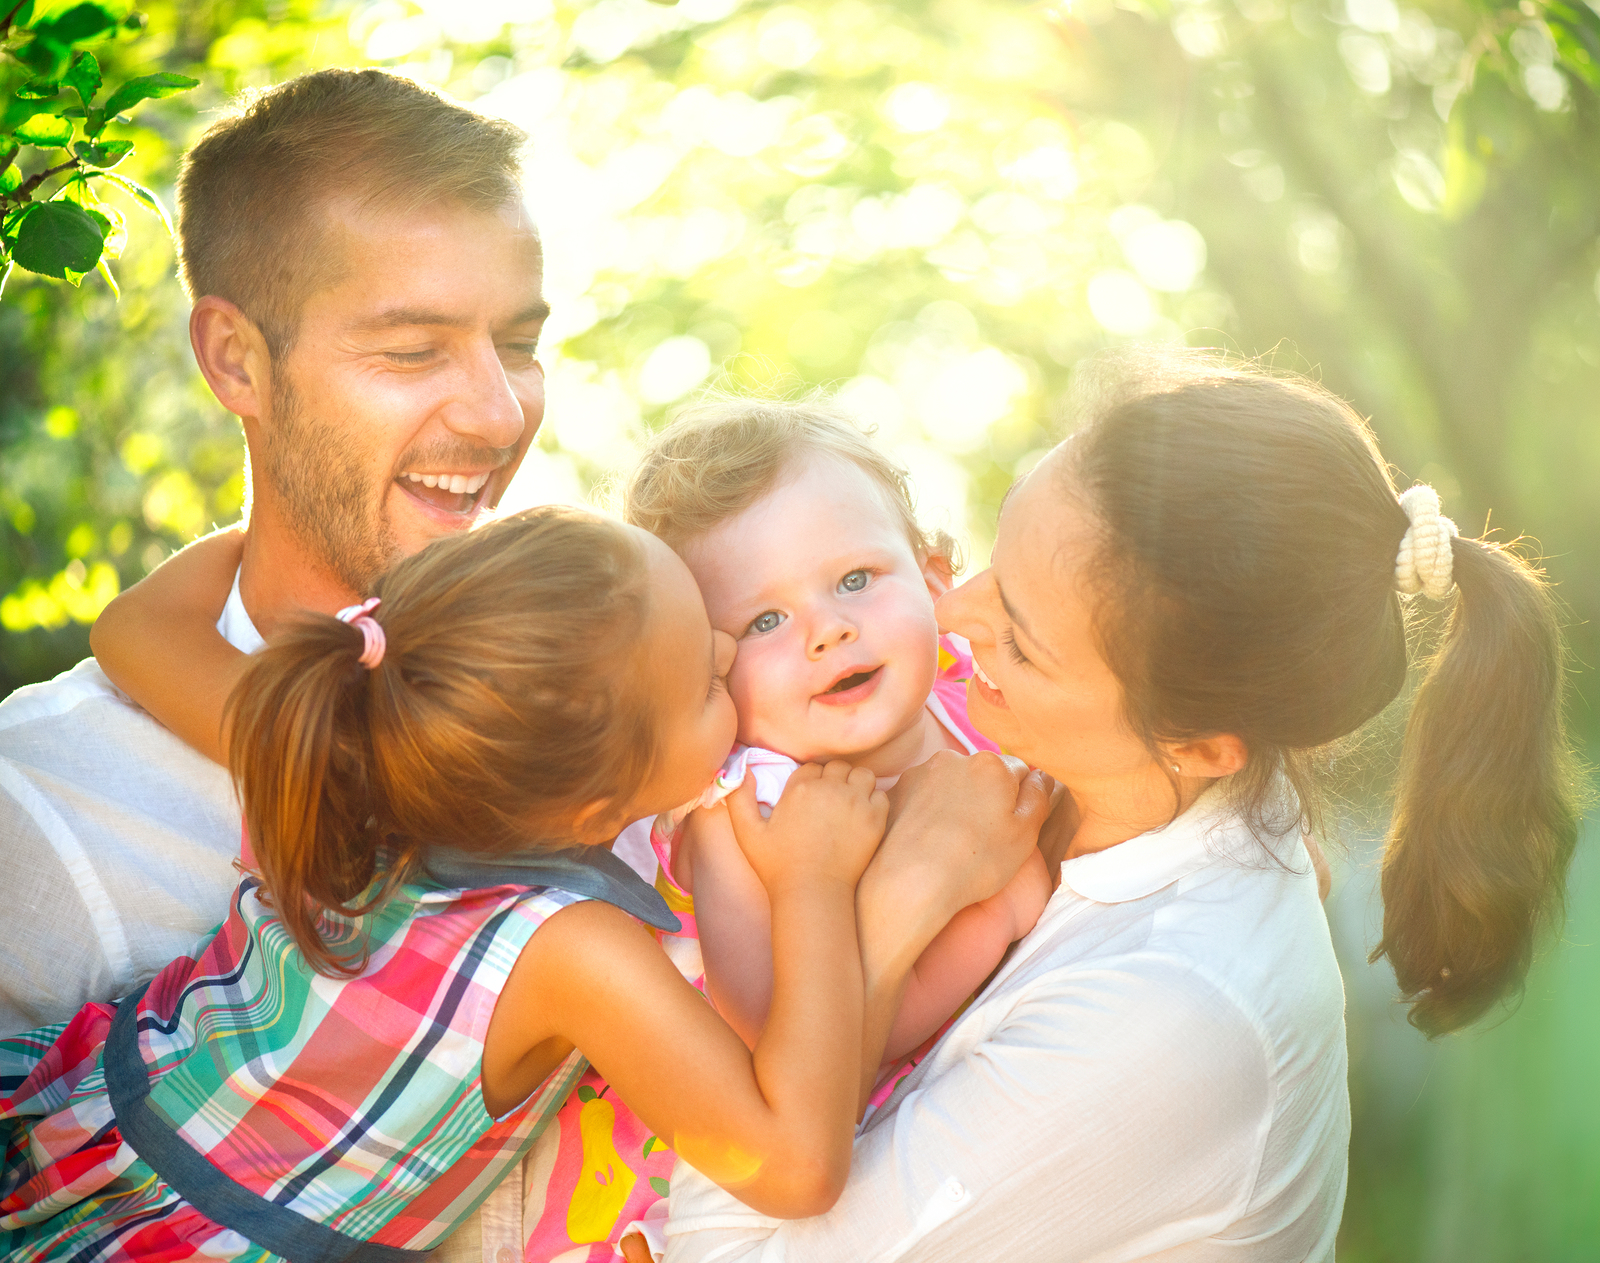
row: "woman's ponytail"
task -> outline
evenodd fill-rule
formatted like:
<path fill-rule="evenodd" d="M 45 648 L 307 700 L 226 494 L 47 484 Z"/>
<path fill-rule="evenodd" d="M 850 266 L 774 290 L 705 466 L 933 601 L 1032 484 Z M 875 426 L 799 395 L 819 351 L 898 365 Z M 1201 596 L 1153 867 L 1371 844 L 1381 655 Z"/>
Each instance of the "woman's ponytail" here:
<path fill-rule="evenodd" d="M 1405 736 L 1397 797 L 1383 863 L 1384 933 L 1371 958 L 1389 957 L 1414 1025 L 1431 1036 L 1460 1028 L 1520 986 L 1529 966 L 1538 929 L 1562 909 L 1564 877 L 1576 842 L 1581 794 L 1578 768 L 1565 738 L 1563 708 L 1564 655 L 1556 605 L 1542 579 L 1516 554 L 1501 546 L 1457 538 L 1451 551 L 1458 597 L 1440 648 L 1417 691 Z"/>
<path fill-rule="evenodd" d="M 369 885 L 374 873 L 374 843 L 366 825 L 372 814 L 363 708 L 368 671 L 359 661 L 366 643 L 360 630 L 327 616 L 310 616 L 256 655 L 228 701 L 227 718 L 231 770 L 244 808 L 253 853 L 278 917 L 314 968 L 329 974 L 348 974 L 361 968 L 360 947 L 340 953 L 325 940 L 317 925 L 322 909 L 351 913 L 345 904 Z"/>

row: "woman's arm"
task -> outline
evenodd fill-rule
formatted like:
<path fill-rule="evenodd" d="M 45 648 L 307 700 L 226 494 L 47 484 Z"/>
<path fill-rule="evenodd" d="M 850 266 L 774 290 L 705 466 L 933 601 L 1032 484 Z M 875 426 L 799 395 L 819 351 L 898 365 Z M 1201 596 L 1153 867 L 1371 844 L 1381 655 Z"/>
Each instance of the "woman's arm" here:
<path fill-rule="evenodd" d="M 191 746 L 217 763 L 228 764 L 221 723 L 226 700 L 248 660 L 215 630 L 243 556 L 243 531 L 235 527 L 218 531 L 187 546 L 109 604 L 91 628 L 91 648 L 110 681 Z"/>
<path fill-rule="evenodd" d="M 891 794 L 891 822 L 883 842 L 857 888 L 857 915 L 866 997 L 863 1040 L 863 1074 L 858 1105 L 864 1109 L 915 963 L 929 944 L 963 908 L 1003 890 L 1037 849 L 1038 834 L 1050 810 L 1051 783 L 1042 772 L 1029 772 L 1020 761 L 989 753 L 965 756 L 943 751 L 903 774 Z"/>
<path fill-rule="evenodd" d="M 524 948 L 491 1022 L 484 1062 L 486 1104 L 515 1102 L 530 1077 L 501 1071 L 527 1059 L 542 1067 L 569 1045 L 578 1047 L 654 1132 L 706 1174 L 767 1213 L 793 1217 L 819 1213 L 834 1202 L 848 1172 L 862 1041 L 862 975 L 857 949 L 854 887 L 881 835 L 888 805 L 869 771 L 834 764 L 798 770 L 769 821 L 760 817 L 751 780 L 729 800 L 733 829 L 771 899 L 774 974 L 771 1013 L 752 1051 L 676 972 L 648 933 L 615 908 L 590 901 L 552 916 Z"/>
<path fill-rule="evenodd" d="M 974 994 L 999 964 L 1010 945 L 1031 931 L 1048 901 L 1052 888 L 1042 856 L 1036 847 L 1029 850 L 1021 868 L 999 893 L 960 910 L 917 958 L 891 1029 L 884 1054 L 884 1062 L 893 1062 L 914 1051 Z"/>

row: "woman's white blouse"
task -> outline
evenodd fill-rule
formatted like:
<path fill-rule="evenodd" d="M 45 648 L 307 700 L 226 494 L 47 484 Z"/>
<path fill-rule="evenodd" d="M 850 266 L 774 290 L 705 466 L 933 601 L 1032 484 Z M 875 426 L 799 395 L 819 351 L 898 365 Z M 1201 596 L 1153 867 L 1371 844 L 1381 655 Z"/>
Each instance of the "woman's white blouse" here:
<path fill-rule="evenodd" d="M 787 1223 L 756 1214 L 680 1161 L 672 1180 L 667 1263 L 835 1263 L 1160 1260 L 1164 1263 L 1292 1263 L 1331 1260 L 1345 1189 L 1349 1121 L 1342 986 L 1311 865 L 1296 837 L 1274 859 L 1230 811 L 1218 786 L 1168 827 L 1062 865 L 1062 883 L 1035 928 L 964 1016 L 859 1132 L 847 1189 L 832 1212 Z"/>

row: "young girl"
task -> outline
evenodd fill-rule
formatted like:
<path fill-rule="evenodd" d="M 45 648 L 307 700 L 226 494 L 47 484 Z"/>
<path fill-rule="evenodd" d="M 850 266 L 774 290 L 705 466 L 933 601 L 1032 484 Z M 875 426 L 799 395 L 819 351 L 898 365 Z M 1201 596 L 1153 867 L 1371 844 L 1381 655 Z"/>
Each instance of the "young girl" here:
<path fill-rule="evenodd" d="M 813 1214 L 831 1204 L 847 1170 L 863 1051 L 863 988 L 853 888 L 882 834 L 887 806 L 869 771 L 834 763 L 797 772 L 782 805 L 764 822 L 748 792 L 730 797 L 728 819 L 771 898 L 775 973 L 771 1017 L 751 1052 L 683 980 L 627 910 L 673 929 L 661 902 L 601 845 L 623 823 L 691 799 L 711 779 L 733 740 L 735 719 L 723 680 L 735 653 L 730 637 L 713 630 L 684 563 L 644 532 L 571 510 L 544 508 L 433 545 L 384 576 L 367 602 L 335 617 L 311 616 L 251 660 L 230 703 L 226 740 L 247 826 L 247 868 L 225 923 L 195 959 L 181 958 L 120 1004 L 89 1004 L 71 1022 L 0 1043 L 0 1254 L 9 1259 L 419 1259 L 482 1199 L 564 1101 L 587 1056 L 657 1134 L 773 1214 Z M 210 588 L 219 608 L 237 555 L 227 539 L 185 555 L 165 571 L 165 594 Z M 173 672 L 207 648 L 210 627 L 175 610 L 162 643 L 141 646 Z"/>
<path fill-rule="evenodd" d="M 704 406 L 669 425 L 646 452 L 626 491 L 625 517 L 669 544 L 686 561 L 700 586 L 713 625 L 740 644 L 728 681 L 739 716 L 739 741 L 704 805 L 752 778 L 764 809 L 776 804 L 795 769 L 807 761 L 841 759 L 872 770 L 884 787 L 938 750 L 997 749 L 967 722 L 965 681 L 973 673 L 964 642 L 938 636 L 933 603 L 952 578 L 951 543 L 918 527 L 903 473 L 880 453 L 850 420 L 819 402 L 731 401 Z M 673 837 L 675 817 L 662 818 L 651 833 L 674 904 L 687 913 L 690 894 L 708 992 L 725 1018 L 753 1047 L 767 1019 L 773 975 L 768 901 L 722 810 L 697 810 Z M 888 1058 L 904 1057 L 935 1032 L 994 969 L 1009 945 L 1033 928 L 1052 887 L 1042 857 L 1035 853 L 1000 894 L 962 910 L 918 962 L 888 1041 Z"/>

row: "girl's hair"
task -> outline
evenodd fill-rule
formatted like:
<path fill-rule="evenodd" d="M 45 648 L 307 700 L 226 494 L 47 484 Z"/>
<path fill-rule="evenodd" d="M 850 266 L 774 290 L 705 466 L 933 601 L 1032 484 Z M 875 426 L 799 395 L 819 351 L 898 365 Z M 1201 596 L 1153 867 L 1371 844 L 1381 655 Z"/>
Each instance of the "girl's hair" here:
<path fill-rule="evenodd" d="M 1403 688 L 1408 666 L 1406 611 L 1394 587 L 1395 558 L 1409 522 L 1371 432 L 1348 404 L 1306 380 L 1182 354 L 1118 362 L 1088 393 L 1068 445 L 1071 491 L 1082 495 L 1104 531 L 1093 573 L 1102 597 L 1095 620 L 1101 651 L 1123 687 L 1126 720 L 1149 745 L 1232 733 L 1248 748 L 1249 766 L 1232 778 L 1231 793 L 1254 827 L 1280 834 L 1315 819 L 1314 753 L 1375 717 Z M 1539 574 L 1507 547 L 1480 540 L 1456 539 L 1451 553 L 1458 594 L 1439 650 L 1427 665 L 1409 721 L 1383 868 L 1384 934 L 1372 957 L 1389 957 L 1414 1024 L 1432 1036 L 1467 1024 L 1523 981 L 1540 924 L 1562 908 L 1564 876 L 1576 841 L 1580 778 L 1563 726 L 1564 649 L 1555 604 Z"/>
<path fill-rule="evenodd" d="M 230 761 L 261 875 L 279 916 L 313 967 L 330 975 L 358 972 L 364 962 L 331 951 L 318 926 L 323 911 L 351 917 L 378 901 L 413 868 L 430 842 L 483 853 L 527 847 L 542 837 L 569 838 L 573 817 L 588 802 L 621 799 L 647 775 L 655 754 L 655 716 L 636 700 L 637 649 L 647 612 L 646 555 L 623 526 L 578 510 L 544 506 L 438 541 L 393 567 L 372 588 L 388 648 L 371 671 L 358 664 L 365 643 L 359 630 L 327 615 L 310 615 L 257 654 L 227 703 Z M 398 852 L 379 892 L 359 908 L 350 904 L 373 883 L 382 844 Z"/>
<path fill-rule="evenodd" d="M 941 557 L 958 569 L 955 541 L 944 532 L 924 530 L 917 521 L 906 472 L 878 450 L 858 425 L 828 398 L 820 394 L 796 401 L 740 397 L 710 397 L 682 412 L 651 441 L 625 490 L 623 512 L 626 521 L 650 532 L 678 551 L 722 522 L 741 513 L 798 472 L 797 465 L 807 459 L 826 455 L 858 466 L 882 489 L 887 503 L 919 557 Z"/>

